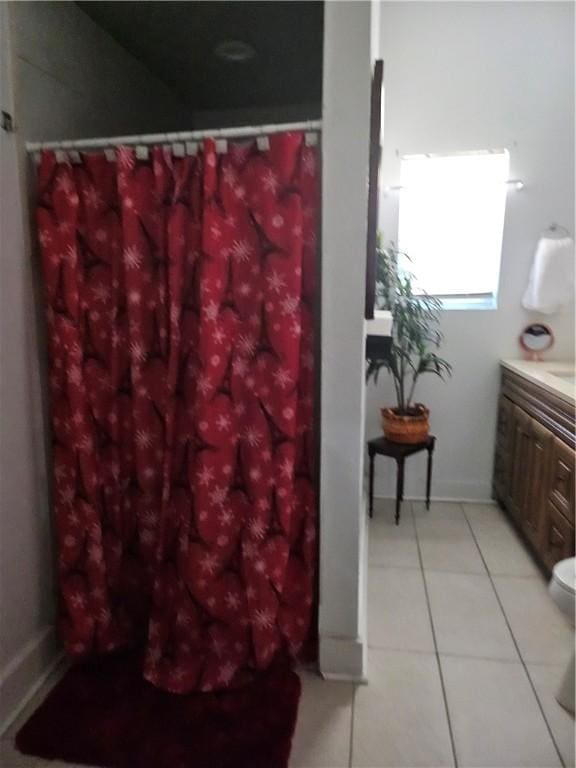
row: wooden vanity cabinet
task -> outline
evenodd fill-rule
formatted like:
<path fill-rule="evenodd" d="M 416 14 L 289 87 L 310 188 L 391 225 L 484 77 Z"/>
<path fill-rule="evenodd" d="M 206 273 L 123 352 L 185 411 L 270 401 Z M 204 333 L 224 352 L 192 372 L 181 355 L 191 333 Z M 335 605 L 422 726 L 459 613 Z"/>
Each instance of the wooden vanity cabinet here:
<path fill-rule="evenodd" d="M 529 499 L 531 452 L 531 442 L 532 438 L 530 417 L 519 408 L 514 405 L 512 423 L 512 443 L 513 447 L 512 456 L 511 479 L 512 483 L 511 494 L 512 505 L 509 511 L 520 525 L 526 513 Z"/>
<path fill-rule="evenodd" d="M 575 520 L 575 454 L 574 450 L 555 437 L 553 446 L 550 475 L 550 500 L 564 517 L 573 525 Z"/>
<path fill-rule="evenodd" d="M 530 451 L 528 473 L 527 491 L 524 509 L 524 514 L 521 518 L 521 524 L 527 537 L 535 547 L 539 546 L 545 520 L 545 509 L 547 500 L 551 453 L 554 439 L 552 433 L 532 418 L 530 418 Z"/>
<path fill-rule="evenodd" d="M 574 528 L 558 510 L 552 502 L 548 501 L 544 518 L 542 534 L 538 553 L 544 565 L 551 570 L 557 561 L 574 556 Z"/>
<path fill-rule="evenodd" d="M 496 444 L 493 481 L 494 496 L 501 501 L 504 506 L 511 511 L 512 507 L 512 479 L 513 455 L 514 444 L 513 439 L 514 429 L 513 425 L 514 405 L 512 401 L 505 397 L 499 397 Z"/>
<path fill-rule="evenodd" d="M 503 370 L 499 403 L 493 483 L 493 494 L 521 533 L 542 565 L 549 571 L 558 560 L 574 555 L 574 506 L 575 478 L 574 406 L 511 372 Z"/>

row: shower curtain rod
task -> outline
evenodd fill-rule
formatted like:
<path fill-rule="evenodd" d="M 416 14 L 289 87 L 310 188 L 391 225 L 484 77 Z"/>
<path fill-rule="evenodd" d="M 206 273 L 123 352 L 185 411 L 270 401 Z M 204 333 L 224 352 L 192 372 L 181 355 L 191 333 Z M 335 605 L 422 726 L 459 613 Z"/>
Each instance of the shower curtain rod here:
<path fill-rule="evenodd" d="M 307 121 L 279 124 L 272 124 L 257 126 L 244 126 L 227 128 L 199 130 L 195 131 L 126 136 L 45 142 L 26 142 L 26 152 L 31 153 L 50 149 L 71 150 L 97 148 L 102 148 L 119 145 L 144 145 L 190 141 L 197 141 L 205 138 L 226 139 L 268 135 L 281 132 L 292 131 L 303 131 L 316 132 L 322 130 L 322 120 L 311 120 Z"/>

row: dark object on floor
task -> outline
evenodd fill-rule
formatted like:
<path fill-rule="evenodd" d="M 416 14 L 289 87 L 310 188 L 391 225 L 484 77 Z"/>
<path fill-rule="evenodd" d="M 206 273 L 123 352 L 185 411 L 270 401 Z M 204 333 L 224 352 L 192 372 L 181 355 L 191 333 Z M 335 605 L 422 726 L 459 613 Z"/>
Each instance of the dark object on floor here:
<path fill-rule="evenodd" d="M 404 485 L 404 464 L 405 458 L 423 450 L 428 450 L 426 497 L 426 506 L 428 510 L 430 503 L 430 497 L 432 470 L 432 456 L 434 451 L 436 438 L 430 434 L 426 441 L 416 444 L 405 444 L 392 442 L 383 437 L 379 437 L 368 441 L 369 464 L 369 516 L 373 516 L 374 467 L 374 456 L 378 454 L 394 458 L 397 464 L 397 479 L 395 523 L 399 524 L 401 503 L 403 499 Z"/>
<path fill-rule="evenodd" d="M 47 759 L 56 759 L 106 768 L 287 768 L 301 688 L 297 674 L 288 666 L 276 666 L 263 673 L 251 684 L 238 690 L 215 693 L 171 694 L 154 687 L 142 679 L 140 659 L 125 656 L 100 659 L 72 667 L 18 733 L 15 746 L 22 752 Z"/>

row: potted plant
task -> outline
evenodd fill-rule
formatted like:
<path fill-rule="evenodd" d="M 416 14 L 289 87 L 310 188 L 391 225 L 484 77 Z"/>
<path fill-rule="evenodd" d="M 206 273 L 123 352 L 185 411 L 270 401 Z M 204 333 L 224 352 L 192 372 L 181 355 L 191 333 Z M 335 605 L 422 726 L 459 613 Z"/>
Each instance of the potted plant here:
<path fill-rule="evenodd" d="M 451 365 L 436 353 L 443 339 L 439 326 L 441 303 L 434 297 L 424 294 L 414 295 L 413 274 L 398 268 L 399 252 L 393 247 L 383 248 L 379 245 L 377 249 L 376 300 L 379 309 L 386 309 L 391 312 L 393 320 L 391 346 L 387 359 L 368 359 L 367 364 L 366 379 L 376 382 L 381 368 L 387 368 L 392 375 L 396 394 L 397 406 L 381 408 L 383 431 L 388 440 L 401 443 L 417 443 L 425 441 L 429 432 L 429 409 L 421 403 L 414 402 L 414 395 L 417 383 L 422 374 L 432 373 L 443 379 L 451 374 Z"/>

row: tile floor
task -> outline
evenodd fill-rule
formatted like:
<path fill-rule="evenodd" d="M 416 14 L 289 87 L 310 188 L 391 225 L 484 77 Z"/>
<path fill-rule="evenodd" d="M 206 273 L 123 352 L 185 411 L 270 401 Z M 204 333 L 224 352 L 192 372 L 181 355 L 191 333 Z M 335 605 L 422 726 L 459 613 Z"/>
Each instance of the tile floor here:
<path fill-rule="evenodd" d="M 362 686 L 324 681 L 309 672 L 302 672 L 303 691 L 290 768 L 415 768 L 419 767 L 546 768 L 574 766 L 574 721 L 555 701 L 554 695 L 573 641 L 572 630 L 546 594 L 546 583 L 515 533 L 497 507 L 477 504 L 434 504 L 428 513 L 420 503 L 404 502 L 400 526 L 394 526 L 391 504 L 380 500 L 370 525 L 369 558 L 369 685 Z M 70 768 L 69 764 L 26 758 L 15 751 L 12 742 L 15 731 L 54 682 L 55 674 L 0 741 L 1 768 Z"/>
<path fill-rule="evenodd" d="M 573 642 L 573 631 L 547 595 L 547 585 L 521 541 L 498 508 L 492 505 L 435 503 L 428 513 L 422 503 L 404 503 L 400 526 L 394 526 L 392 504 L 380 500 L 370 523 L 368 607 L 369 685 L 357 686 L 323 682 L 311 675 L 304 676 L 304 689 L 291 764 L 292 768 L 336 768 L 340 766 L 379 768 L 449 767 L 508 768 L 574 766 L 574 721 L 557 703 L 554 696 Z"/>

